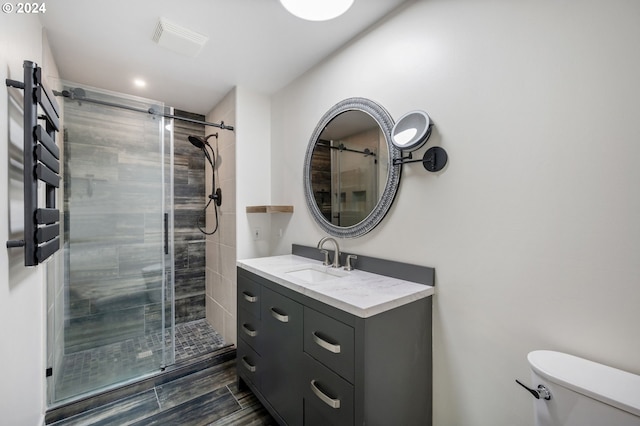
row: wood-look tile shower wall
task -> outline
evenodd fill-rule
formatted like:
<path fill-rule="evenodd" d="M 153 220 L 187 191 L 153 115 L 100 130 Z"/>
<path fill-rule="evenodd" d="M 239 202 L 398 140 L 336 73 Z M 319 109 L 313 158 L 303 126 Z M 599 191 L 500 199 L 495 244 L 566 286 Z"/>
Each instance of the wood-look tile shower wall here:
<path fill-rule="evenodd" d="M 201 151 L 193 146 L 188 140 L 188 135 L 198 135 L 204 137 L 206 129 L 203 125 L 174 120 L 174 177 L 175 263 L 176 273 L 175 277 L 176 323 L 180 323 L 205 318 L 205 236 L 198 229 L 197 222 L 201 219 L 204 228 L 203 208 L 205 201 L 205 158 Z M 176 110 L 175 115 L 181 116 L 204 121 L 204 116 Z"/>

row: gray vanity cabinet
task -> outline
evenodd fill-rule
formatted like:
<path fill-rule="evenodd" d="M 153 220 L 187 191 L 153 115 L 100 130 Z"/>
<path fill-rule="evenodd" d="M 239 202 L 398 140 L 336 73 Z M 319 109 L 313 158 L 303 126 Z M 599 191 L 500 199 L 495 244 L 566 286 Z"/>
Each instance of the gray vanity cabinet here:
<path fill-rule="evenodd" d="M 298 293 L 238 267 L 238 374 L 241 384 L 247 384 L 281 425 L 322 425 L 377 425 L 430 426 L 432 413 L 431 297 L 426 297 L 367 318 L 361 318 Z"/>

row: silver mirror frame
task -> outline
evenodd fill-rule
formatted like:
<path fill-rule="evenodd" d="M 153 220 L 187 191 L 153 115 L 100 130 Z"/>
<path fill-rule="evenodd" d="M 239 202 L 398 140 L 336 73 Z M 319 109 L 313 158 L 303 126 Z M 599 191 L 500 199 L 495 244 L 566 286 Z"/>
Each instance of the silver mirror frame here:
<path fill-rule="evenodd" d="M 389 211 L 398 190 L 401 174 L 401 164 L 394 165 L 396 159 L 400 159 L 402 152 L 393 145 L 391 135 L 394 124 L 392 117 L 384 108 L 375 102 L 366 98 L 354 97 L 339 102 L 327 111 L 319 121 L 310 138 L 305 156 L 303 174 L 305 198 L 308 208 L 317 224 L 330 235 L 341 238 L 355 238 L 365 235 L 378 225 Z M 352 110 L 361 111 L 370 115 L 378 124 L 383 132 L 389 153 L 389 161 L 386 184 L 377 204 L 365 219 L 354 225 L 346 227 L 337 226 L 327 221 L 320 211 L 316 203 L 311 183 L 311 161 L 315 145 L 325 128 L 334 118 L 343 113 Z"/>

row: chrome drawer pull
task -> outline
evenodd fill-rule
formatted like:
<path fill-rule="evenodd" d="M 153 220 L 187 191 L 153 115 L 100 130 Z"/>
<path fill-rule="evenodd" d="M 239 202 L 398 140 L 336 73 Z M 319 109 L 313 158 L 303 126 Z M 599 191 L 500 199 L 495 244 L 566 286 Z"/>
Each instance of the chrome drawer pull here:
<path fill-rule="evenodd" d="M 258 333 L 257 330 L 252 330 L 247 327 L 247 324 L 244 324 L 243 323 L 242 328 L 245 333 L 246 334 L 251 337 L 256 337 Z"/>
<path fill-rule="evenodd" d="M 253 373 L 256 371 L 256 366 L 253 366 L 246 361 L 245 357 L 242 357 L 241 360 L 245 368 L 249 371 Z"/>
<path fill-rule="evenodd" d="M 273 306 L 270 310 L 273 317 L 279 321 L 285 323 L 289 321 L 289 319 L 288 315 L 278 313 Z"/>
<path fill-rule="evenodd" d="M 340 409 L 340 400 L 331 398 L 321 391 L 317 386 L 315 380 L 311 380 L 310 385 L 311 383 L 311 389 L 316 396 L 322 401 L 326 404 L 335 409 Z"/>
<path fill-rule="evenodd" d="M 248 302 L 251 303 L 255 303 L 257 300 L 257 296 L 253 296 L 245 292 L 243 292 L 244 299 Z"/>
<path fill-rule="evenodd" d="M 337 354 L 341 352 L 341 348 L 339 344 L 333 344 L 328 342 L 317 335 L 317 332 L 314 331 L 312 334 L 313 334 L 313 339 L 316 344 L 330 352 Z"/>

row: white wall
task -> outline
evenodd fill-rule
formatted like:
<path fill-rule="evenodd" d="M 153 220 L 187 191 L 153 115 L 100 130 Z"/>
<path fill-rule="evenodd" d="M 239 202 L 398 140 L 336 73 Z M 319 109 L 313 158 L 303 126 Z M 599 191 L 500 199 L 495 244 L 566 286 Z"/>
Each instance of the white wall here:
<path fill-rule="evenodd" d="M 238 259 L 266 256 L 270 254 L 271 224 L 271 217 L 267 214 L 246 214 L 246 207 L 250 206 L 271 204 L 271 149 L 268 136 L 270 132 L 270 101 L 268 96 L 241 86 L 236 88 L 237 94 L 237 127 L 236 132 L 238 142 L 236 148 L 237 176 L 237 219 Z M 253 234 L 257 228 L 260 235 L 256 241 Z"/>
<path fill-rule="evenodd" d="M 9 238 L 8 225 L 8 144 L 8 91 L 4 84 L 6 78 L 23 81 L 23 60 L 31 60 L 41 65 L 42 51 L 42 35 L 41 26 L 36 15 L 19 15 L 2 13 L 0 17 L 0 80 L 3 84 L 0 93 L 0 171 L 0 225 L 0 241 L 4 252 L 0 259 L 0 334 L 2 338 L 0 360 L 3 370 L 0 386 L 0 411 L 3 425 L 38 425 L 42 423 L 45 407 L 44 385 L 45 355 L 45 320 L 46 310 L 44 276 L 44 267 L 18 269 L 17 273 L 9 267 L 9 250 L 3 247 Z"/>
<path fill-rule="evenodd" d="M 428 146 L 439 145 L 448 150 L 450 161 L 443 173 L 429 174 L 418 164 L 405 166 L 398 196 L 384 222 L 364 238 L 340 241 L 348 251 L 436 267 L 436 290 L 434 301 L 434 424 L 438 426 L 471 425 L 511 426 L 533 424 L 531 397 L 514 383 L 514 378 L 530 379 L 525 354 L 538 348 L 560 350 L 640 374 L 640 308 L 640 166 L 640 127 L 637 123 L 640 112 L 640 3 L 633 0 L 575 2 L 544 0 L 507 1 L 427 0 L 414 2 L 275 95 L 272 105 L 272 202 L 293 205 L 297 209 L 272 253 L 289 253 L 291 242 L 314 245 L 323 235 L 306 210 L 302 182 L 302 167 L 307 141 L 321 115 L 336 102 L 351 96 L 369 97 L 386 107 L 396 119 L 411 109 L 424 109 L 434 118 L 435 129 Z"/>
<path fill-rule="evenodd" d="M 269 255 L 270 249 L 270 236 L 271 220 L 268 214 L 246 214 L 246 206 L 270 204 L 270 148 L 268 136 L 270 132 L 270 104 L 268 96 L 240 86 L 230 91 L 224 98 L 206 117 L 209 122 L 221 122 L 234 127 L 234 131 L 208 128 L 208 133 L 219 133 L 217 159 L 220 165 L 217 176 L 222 192 L 222 205 L 220 209 L 220 225 L 218 233 L 207 237 L 207 294 L 206 305 L 208 321 L 220 332 L 227 343 L 237 342 L 236 309 L 237 281 L 236 276 L 236 259 Z M 214 214 L 210 212 L 207 217 L 208 224 L 207 229 L 213 229 Z M 256 240 L 251 232 L 256 229 L 260 229 L 260 237 Z M 211 183 L 210 172 L 207 168 L 207 185 Z M 207 193 L 211 191 L 207 186 Z"/>

